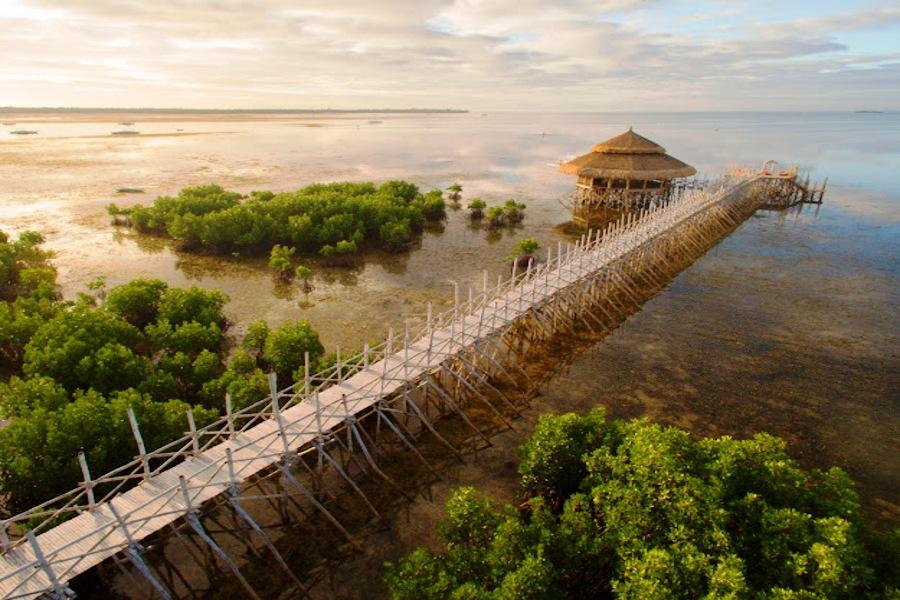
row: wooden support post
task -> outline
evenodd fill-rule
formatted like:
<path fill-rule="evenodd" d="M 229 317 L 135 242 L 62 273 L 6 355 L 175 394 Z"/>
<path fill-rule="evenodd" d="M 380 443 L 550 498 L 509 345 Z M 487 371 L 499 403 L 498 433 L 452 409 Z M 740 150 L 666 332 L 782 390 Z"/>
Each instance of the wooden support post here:
<path fill-rule="evenodd" d="M 69 588 L 61 584 L 54 570 L 47 560 L 32 530 L 29 530 L 26 535 L 35 557 L 37 563 L 47 576 L 50 583 L 55 600 L 62 600 L 65 598 L 74 598 L 76 594 Z"/>
<path fill-rule="evenodd" d="M 136 442 L 140 460 L 142 464 L 145 479 L 149 478 L 151 474 L 148 457 L 147 457 L 143 439 L 140 430 L 135 414 L 132 407 L 128 407 L 127 412 L 131 429 Z"/>
<path fill-rule="evenodd" d="M 363 439 L 359 429 L 356 424 L 356 419 L 352 417 L 348 417 L 347 424 L 357 443 L 360 450 L 371 469 L 389 485 L 395 489 L 409 501 L 413 501 L 413 497 L 403 490 L 394 479 L 387 475 L 376 463 Z"/>
<path fill-rule="evenodd" d="M 291 451 L 284 424 L 282 418 L 278 397 L 277 384 L 277 374 L 273 372 L 267 375 L 270 390 L 271 400 L 271 404 L 274 418 L 278 427 L 283 449 L 283 455 L 289 455 Z"/>
<path fill-rule="evenodd" d="M 187 510 L 185 518 L 187 522 L 195 532 L 209 547 L 229 568 L 236 577 L 244 589 L 248 596 L 254 600 L 262 600 L 243 575 L 237 565 L 230 557 L 212 538 L 206 531 L 198 517 L 198 510 L 192 506 L 190 496 L 184 476 L 179 476 L 179 483 L 186 506 Z"/>
<path fill-rule="evenodd" d="M 0 550 L 2 550 L 2 554 L 7 553 L 10 549 L 12 545 L 7 532 L 8 522 L 5 520 L 0 520 Z"/>
<path fill-rule="evenodd" d="M 226 420 L 226 425 L 228 433 L 229 438 L 233 438 L 235 434 L 235 431 L 233 413 L 232 398 L 230 393 L 226 393 L 225 398 Z"/>
<path fill-rule="evenodd" d="M 343 366 L 341 353 L 340 346 L 336 346 L 336 372 L 337 382 L 343 382 Z"/>
<path fill-rule="evenodd" d="M 194 456 L 197 456 L 200 452 L 199 438 L 193 413 L 192 407 L 188 406 L 187 413 L 187 417 L 192 445 L 192 452 Z"/>
<path fill-rule="evenodd" d="M 432 381 L 430 376 L 426 373 L 425 378 L 425 383 L 439 395 L 450 407 L 457 414 L 462 418 L 465 423 L 485 441 L 489 445 L 493 445 L 487 435 L 477 427 L 472 422 L 460 405 L 454 400 L 442 389 Z"/>
<path fill-rule="evenodd" d="M 120 515 L 112 502 L 106 505 L 126 539 L 127 547 L 125 551 L 126 555 L 135 567 L 163 600 L 171 600 L 172 596 L 153 573 L 149 567 L 143 559 L 141 554 L 143 550 L 142 546 L 134 540 L 128 528 L 127 524 Z"/>
<path fill-rule="evenodd" d="M 240 503 L 241 483 L 236 479 L 231 450 L 226 447 L 226 454 L 230 483 L 230 492 L 229 503 L 235 515 L 250 527 L 267 548 L 284 571 L 305 596 L 309 597 L 309 591 L 290 568 L 269 537 L 244 508 Z"/>
<path fill-rule="evenodd" d="M 442 477 L 424 457 L 411 441 L 401 432 L 399 426 L 393 422 L 388 413 L 389 412 L 384 403 L 384 401 L 380 401 L 376 408 L 384 422 L 394 433 L 397 437 L 426 467 L 430 471 L 441 480 Z M 404 402 L 406 405 L 406 390 L 404 390 Z"/>
<path fill-rule="evenodd" d="M 80 450 L 78 454 L 78 458 L 83 478 L 83 484 L 88 502 L 88 508 L 92 511 L 95 507 L 94 485 L 91 479 L 91 476 L 87 461 L 83 450 Z"/>
<path fill-rule="evenodd" d="M 445 438 L 439 434 L 430 421 L 410 395 L 407 387 L 404 387 L 403 393 L 406 399 L 407 405 L 412 407 L 420 422 L 444 445 L 462 462 L 464 462 L 462 454 L 451 444 Z"/>

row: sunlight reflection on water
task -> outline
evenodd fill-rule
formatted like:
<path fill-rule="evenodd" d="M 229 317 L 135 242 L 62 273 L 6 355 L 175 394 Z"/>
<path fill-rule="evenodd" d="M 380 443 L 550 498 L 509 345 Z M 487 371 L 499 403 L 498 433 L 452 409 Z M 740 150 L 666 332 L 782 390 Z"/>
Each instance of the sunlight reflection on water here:
<path fill-rule="evenodd" d="M 28 123 L 40 134 L 20 139 L 0 131 L 0 221 L 6 230 L 36 229 L 45 233 L 57 256 L 65 296 L 72 297 L 91 279 L 104 274 L 112 286 L 136 277 L 159 277 L 174 285 L 200 285 L 224 290 L 232 299 L 226 310 L 238 334 L 251 319 L 309 318 L 328 346 L 358 346 L 423 311 L 427 300 L 446 307 L 450 301 L 450 280 L 477 287 L 486 268 L 493 279 L 507 268 L 507 254 L 518 239 L 533 235 L 546 246 L 564 238 L 555 227 L 569 218 L 557 200 L 572 189 L 573 181 L 552 166 L 631 126 L 706 174 L 716 174 L 732 163 L 757 165 L 770 158 L 807 167 L 816 179 L 830 178 L 824 206 L 794 214 L 761 213 L 676 280 L 670 288 L 608 340 L 576 360 L 573 369 L 555 383 L 544 401 L 555 407 L 607 404 L 616 415 L 642 415 L 687 426 L 700 433 L 745 433 L 764 428 L 784 436 L 813 464 L 839 463 L 860 480 L 879 517 L 899 522 L 898 341 L 900 201 L 895 178 L 900 169 L 900 114 L 510 114 L 380 115 L 381 124 L 370 124 L 371 115 L 319 116 L 258 120 L 135 120 L 134 129 L 159 137 L 109 137 L 120 119 L 111 116 L 73 123 Z M 189 185 L 212 182 L 243 192 L 259 189 L 290 190 L 315 181 L 406 178 L 426 189 L 461 182 L 464 202 L 479 195 L 492 204 L 513 196 L 529 204 L 524 224 L 492 236 L 470 226 L 464 211 L 450 211 L 446 225 L 426 233 L 413 252 L 401 255 L 372 253 L 361 268 L 350 270 L 316 269 L 315 290 L 307 300 L 294 289 L 276 286 L 262 258 L 213 258 L 176 253 L 166 241 L 131 236 L 110 226 L 103 206 L 147 201 Z M 144 195 L 116 195 L 116 187 L 144 187 Z"/>

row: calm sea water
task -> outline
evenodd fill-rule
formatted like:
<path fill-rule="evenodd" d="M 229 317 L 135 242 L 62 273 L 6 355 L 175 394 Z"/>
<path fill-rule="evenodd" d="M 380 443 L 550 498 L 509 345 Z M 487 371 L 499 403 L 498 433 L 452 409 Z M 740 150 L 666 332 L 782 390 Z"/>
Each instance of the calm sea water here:
<path fill-rule="evenodd" d="M 38 229 L 55 251 L 65 294 L 71 297 L 98 275 L 115 284 L 137 277 L 160 277 L 174 285 L 194 284 L 225 290 L 232 299 L 227 309 L 238 333 L 252 319 L 309 318 L 328 346 L 356 346 L 423 312 L 426 300 L 448 305 L 452 281 L 477 287 L 484 268 L 494 277 L 507 269 L 506 255 L 518 239 L 533 235 L 546 245 L 566 239 L 557 226 L 569 219 L 559 201 L 575 183 L 554 165 L 631 126 L 706 174 L 715 175 L 730 164 L 759 165 L 768 158 L 798 164 L 829 183 L 824 205 L 784 214 L 760 213 L 687 271 L 615 334 L 578 358 L 536 403 L 536 410 L 583 410 L 599 402 L 617 416 L 643 416 L 684 426 L 698 433 L 745 435 L 764 429 L 785 437 L 806 465 L 842 465 L 859 481 L 872 518 L 900 523 L 900 359 L 898 353 L 900 290 L 900 114 L 809 113 L 723 114 L 469 114 L 449 115 L 361 115 L 202 120 L 128 116 L 142 137 L 109 137 L 122 117 L 97 115 L 66 123 L 45 118 L 0 130 L 0 226 L 6 230 Z M 187 185 L 214 182 L 239 191 L 293 189 L 315 181 L 382 180 L 402 177 L 427 188 L 462 183 L 465 201 L 479 195 L 490 203 L 514 197 L 529 203 L 524 225 L 492 236 L 470 226 L 463 212 L 451 212 L 445 225 L 427 231 L 419 247 L 407 255 L 370 255 L 364 267 L 353 270 L 317 270 L 316 289 L 308 298 L 273 281 L 262 259 L 180 255 L 165 241 L 130 236 L 111 227 L 103 209 L 107 203 L 147 202 Z M 503 482 L 507 471 L 483 471 L 471 478 Z M 144 187 L 143 196 L 116 195 L 116 187 Z M 6 132 L 19 127 L 39 130 L 39 135 L 19 138 Z"/>

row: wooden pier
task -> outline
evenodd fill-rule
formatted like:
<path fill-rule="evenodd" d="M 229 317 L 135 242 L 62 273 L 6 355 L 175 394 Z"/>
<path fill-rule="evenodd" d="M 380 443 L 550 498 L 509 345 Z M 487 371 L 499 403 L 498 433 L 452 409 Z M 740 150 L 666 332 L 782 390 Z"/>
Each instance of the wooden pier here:
<path fill-rule="evenodd" d="M 803 204 L 822 204 L 827 182 L 827 178 L 819 185 L 811 182 L 809 174 L 801 176 L 796 166 L 787 169 L 781 168 L 773 161 L 769 161 L 764 167 L 760 174 L 764 178 L 764 184 L 758 187 L 755 193 L 765 197 L 766 201 L 761 208 L 775 210 L 780 210 Z"/>
<path fill-rule="evenodd" d="M 107 561 L 117 564 L 144 594 L 171 600 L 190 593 L 190 581 L 174 565 L 148 559 L 147 545 L 167 536 L 190 548 L 211 566 L 233 575 L 249 598 L 260 597 L 233 554 L 209 525 L 229 517 L 239 531 L 237 543 L 251 553 L 267 557 L 301 597 L 310 583 L 286 561 L 260 523 L 254 506 L 306 515 L 355 545 L 360 543 L 332 508 L 338 494 L 350 495 L 376 520 L 383 517 L 360 483 L 366 477 L 405 496 L 409 492 L 387 473 L 381 448 L 388 445 L 438 475 L 420 450 L 422 437 L 445 447 L 448 456 L 462 457 L 464 450 L 441 435 L 436 425 L 444 416 L 455 416 L 477 438 L 488 439 L 469 414 L 474 408 L 507 423 L 536 389 L 521 365 L 553 338 L 575 331 L 607 332 L 640 307 L 644 301 L 766 203 L 776 177 L 766 173 L 733 172 L 688 196 L 628 215 L 601 231 L 588 231 L 577 243 L 554 246 L 539 261 L 492 282 L 485 271 L 479 291 L 456 289 L 453 309 L 436 315 L 429 304 L 422 322 L 352 356 L 339 357 L 336 365 L 319 374 L 306 370 L 304 379 L 282 390 L 270 375 L 271 394 L 250 407 L 226 415 L 211 425 L 197 430 L 190 412 L 186 416 L 187 435 L 159 449 L 145 449 L 137 420 L 130 415 L 138 455 L 134 461 L 100 477 L 90 472 L 89 457 L 80 456 L 84 480 L 77 489 L 0 523 L 0 598 L 72 598 L 71 580 Z"/>

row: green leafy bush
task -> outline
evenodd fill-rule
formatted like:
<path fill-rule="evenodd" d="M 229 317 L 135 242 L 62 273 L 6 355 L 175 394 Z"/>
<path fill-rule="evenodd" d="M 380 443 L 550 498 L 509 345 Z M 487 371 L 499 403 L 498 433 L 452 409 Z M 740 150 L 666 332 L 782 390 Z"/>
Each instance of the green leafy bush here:
<path fill-rule="evenodd" d="M 126 413 L 129 406 L 133 408 L 142 428 L 142 434 L 148 447 L 154 448 L 180 436 L 185 429 L 187 404 L 181 401 L 155 402 L 133 390 L 117 392 L 107 397 L 94 390 L 77 393 L 63 405 L 51 407 L 38 403 L 34 407 L 19 414 L 0 432 L 0 492 L 6 500 L 8 510 L 23 510 L 71 489 L 82 477 L 76 454 L 83 449 L 95 474 L 106 472 L 127 461 L 135 454 L 135 444 Z M 193 414 L 199 428 L 217 417 L 217 412 L 196 405 Z"/>
<path fill-rule="evenodd" d="M 469 202 L 468 207 L 470 214 L 470 218 L 473 220 L 481 220 L 484 216 L 484 211 L 487 206 L 486 202 L 480 198 L 475 198 Z"/>
<path fill-rule="evenodd" d="M 518 202 L 513 199 L 509 199 L 504 204 L 503 209 L 505 218 L 508 223 L 513 224 L 521 222 L 524 218 L 524 211 L 527 205 Z"/>
<path fill-rule="evenodd" d="M 341 240 L 336 244 L 335 249 L 336 254 L 348 254 L 355 253 L 358 249 L 356 242 L 349 240 Z"/>
<path fill-rule="evenodd" d="M 158 320 L 166 320 L 174 326 L 193 321 L 205 325 L 216 324 L 222 326 L 225 321 L 221 311 L 230 298 L 219 290 L 207 290 L 197 287 L 189 288 L 170 288 L 165 291 L 158 304 Z"/>
<path fill-rule="evenodd" d="M 308 321 L 287 322 L 271 331 L 266 340 L 263 355 L 265 361 L 278 375 L 285 382 L 289 381 L 292 374 L 298 367 L 304 365 L 304 356 L 307 351 L 310 356 L 310 363 L 315 364 L 322 355 L 324 350 L 317 333 L 313 330 Z"/>
<path fill-rule="evenodd" d="M 265 346 L 265 343 L 270 333 L 270 329 L 265 320 L 257 319 L 249 324 L 247 331 L 241 343 L 241 347 L 249 352 L 254 356 L 261 356 Z"/>
<path fill-rule="evenodd" d="M 393 251 L 398 251 L 404 248 L 411 237 L 412 233 L 410 224 L 408 220 L 399 221 L 386 223 L 380 227 L 380 236 L 389 249 Z"/>
<path fill-rule="evenodd" d="M 275 271 L 277 276 L 284 280 L 289 280 L 293 274 L 293 266 L 292 259 L 297 249 L 276 244 L 270 251 L 269 266 Z"/>
<path fill-rule="evenodd" d="M 518 242 L 511 252 L 509 257 L 532 257 L 534 254 L 540 247 L 539 242 L 533 238 L 524 238 Z"/>
<path fill-rule="evenodd" d="M 162 281 L 158 279 L 136 279 L 114 288 L 106 296 L 106 308 L 137 328 L 142 328 L 156 320 L 160 301 L 168 286 Z"/>
<path fill-rule="evenodd" d="M 74 488 L 82 477 L 77 462 L 77 449 L 84 448 L 94 474 L 100 474 L 132 460 L 136 450 L 126 414 L 129 405 L 135 408 L 147 448 L 155 448 L 182 435 L 187 425 L 185 412 L 191 403 L 198 426 L 208 423 L 223 407 L 226 393 L 232 395 L 236 410 L 261 400 L 269 393 L 265 371 L 281 367 L 286 378 L 303 360 L 303 350 L 309 350 L 315 362 L 323 351 L 316 333 L 305 323 L 284 325 L 271 334 L 264 321 L 252 323 L 242 346 L 226 364 L 225 331 L 228 325 L 222 311 L 228 297 L 216 290 L 170 288 L 160 280 L 140 278 L 106 292 L 102 279 L 88 285 L 95 295 L 83 294 L 79 302 L 60 302 L 55 290 L 55 272 L 37 234 L 24 234 L 14 241 L 0 231 L 0 272 L 5 296 L 0 301 L 0 361 L 11 377 L 0 385 L 0 418 L 9 421 L 0 428 L 0 518 Z M 197 210 L 210 211 L 235 199 L 221 194 L 208 202 L 201 197 L 189 198 Z"/>
<path fill-rule="evenodd" d="M 387 563 L 386 581 L 395 599 L 523 598 L 548 599 L 577 598 L 796 598 L 823 599 L 896 597 L 900 557 L 897 532 L 870 547 L 854 485 L 840 469 L 804 471 L 786 452 L 785 442 L 763 433 L 741 442 L 729 437 L 695 440 L 683 431 L 638 421 L 607 421 L 600 409 L 588 415 L 542 416 L 531 439 L 521 448 L 520 471 L 526 503 L 498 508 L 469 488 L 457 489 L 447 503 L 447 520 L 437 529 L 445 548 L 436 554 L 420 548 L 396 564 Z"/>
<path fill-rule="evenodd" d="M 426 220 L 439 220 L 444 218 L 446 209 L 446 205 L 441 190 L 432 190 L 419 199 L 418 203 Z"/>
<path fill-rule="evenodd" d="M 495 229 L 503 226 L 505 213 L 502 207 L 492 206 L 488 207 L 485 215 L 488 222 L 487 226 L 492 229 Z"/>
<path fill-rule="evenodd" d="M 103 392 L 135 386 L 142 380 L 147 368 L 145 359 L 136 355 L 132 349 L 142 338 L 141 331 L 107 310 L 80 306 L 68 311 L 62 311 L 38 329 L 25 348 L 23 370 L 27 375 L 51 377 L 70 391 L 92 388 Z"/>
<path fill-rule="evenodd" d="M 276 245 L 293 246 L 304 252 L 316 252 L 324 246 L 333 246 L 343 241 L 376 245 L 381 244 L 395 249 L 409 240 L 425 219 L 443 218 L 444 204 L 441 192 L 436 190 L 423 195 L 414 184 L 401 181 L 388 181 L 378 187 L 371 183 L 312 184 L 292 193 L 253 192 L 248 199 L 214 185 L 185 188 L 175 197 L 159 197 L 149 206 L 136 206 L 129 209 L 129 222 L 137 231 L 168 236 L 179 240 L 186 250 L 203 249 L 219 252 L 230 252 L 242 250 L 267 251 Z M 121 209 L 111 207 L 111 214 L 120 215 Z"/>

